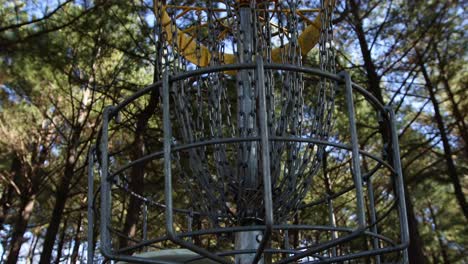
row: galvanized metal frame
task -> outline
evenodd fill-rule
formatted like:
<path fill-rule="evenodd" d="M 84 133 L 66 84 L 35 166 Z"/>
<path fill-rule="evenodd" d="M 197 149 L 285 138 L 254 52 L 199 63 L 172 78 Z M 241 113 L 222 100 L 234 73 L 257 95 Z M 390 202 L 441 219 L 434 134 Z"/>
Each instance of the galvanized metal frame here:
<path fill-rule="evenodd" d="M 349 73 L 333 74 L 313 68 L 283 64 L 264 63 L 262 58 L 257 58 L 255 63 L 240 63 L 207 67 L 173 76 L 169 76 L 168 71 L 164 72 L 162 80 L 142 89 L 115 106 L 109 106 L 104 110 L 102 129 L 98 144 L 101 186 L 100 217 L 100 252 L 108 259 L 145 263 L 163 264 L 168 262 L 151 260 L 122 254 L 126 251 L 147 246 L 154 243 L 169 240 L 202 256 L 223 263 L 229 263 L 223 256 L 239 254 L 256 253 L 254 263 L 258 262 L 264 252 L 275 253 L 295 253 L 293 255 L 276 263 L 289 263 L 307 256 L 314 256 L 320 259 L 310 263 L 331 263 L 369 256 L 375 256 L 376 263 L 380 263 L 380 255 L 391 252 L 403 251 L 402 263 L 408 263 L 406 249 L 409 243 L 409 236 L 404 191 L 397 132 L 394 113 L 391 107 L 382 105 L 375 97 L 363 88 L 352 82 Z M 201 230 L 176 234 L 173 226 L 173 213 L 188 213 L 191 210 L 174 208 L 172 198 L 171 153 L 191 148 L 215 144 L 238 143 L 236 142 L 259 141 L 262 149 L 262 166 L 268 169 L 263 170 L 265 217 L 265 224 L 261 225 Z M 355 188 L 358 208 L 358 228 L 352 229 L 332 226 L 274 225 L 273 218 L 271 180 L 268 150 L 270 141 L 283 141 L 310 142 L 350 150 L 352 154 L 352 169 L 354 185 L 334 195 L 335 198 Z M 171 143 L 171 134 L 169 90 L 171 83 L 202 74 L 247 69 L 254 70 L 258 83 L 259 94 L 260 136 L 237 138 L 224 138 L 173 147 Z M 344 85 L 351 137 L 351 145 L 340 144 L 316 139 L 292 137 L 277 137 L 268 135 L 266 120 L 266 111 L 264 77 L 264 70 L 273 70 L 292 71 L 316 75 Z M 124 249 L 114 250 L 111 244 L 111 188 L 115 177 L 124 171 L 145 161 L 150 160 L 164 156 L 165 191 L 166 236 L 142 242 Z M 110 120 L 117 116 L 118 112 L 130 103 L 155 89 L 161 89 L 163 102 L 164 150 L 150 154 L 132 162 L 110 174 L 108 164 L 109 157 L 108 146 L 108 129 Z M 358 93 L 374 106 L 377 112 L 381 114 L 391 129 L 390 134 L 392 164 L 388 164 L 384 159 L 359 149 L 354 108 L 353 93 Z M 401 230 L 399 244 L 390 239 L 378 234 L 375 226 L 377 222 L 373 199 L 372 174 L 381 167 L 387 168 L 394 174 L 396 186 L 396 197 Z M 259 246 L 256 251 L 243 250 L 215 253 L 210 252 L 182 239 L 182 238 L 205 234 L 213 234 L 227 232 L 251 231 L 259 230 L 264 232 Z M 318 230 L 338 232 L 348 232 L 345 236 L 334 238 L 315 247 L 299 250 L 265 249 L 272 233 L 277 230 Z M 316 253 L 353 239 L 360 236 L 372 236 L 373 249 L 357 253 L 326 258 L 320 258 Z M 88 186 L 88 262 L 94 254 L 93 247 L 94 210 L 94 158 L 95 148 L 91 148 L 89 153 Z M 360 154 L 368 157 L 378 162 L 374 172 L 363 176 L 360 167 Z M 370 208 L 371 223 L 366 226 L 363 195 L 363 180 L 367 185 L 368 195 L 371 199 Z M 325 203 L 333 197 L 328 197 L 302 207 Z M 388 242 L 390 246 L 383 248 L 378 247 L 379 240 Z"/>

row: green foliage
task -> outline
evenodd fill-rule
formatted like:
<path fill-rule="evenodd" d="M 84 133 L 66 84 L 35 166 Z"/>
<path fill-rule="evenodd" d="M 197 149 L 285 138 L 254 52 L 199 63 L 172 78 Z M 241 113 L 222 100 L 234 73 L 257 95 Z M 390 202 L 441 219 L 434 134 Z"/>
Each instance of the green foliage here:
<path fill-rule="evenodd" d="M 65 191 L 66 205 L 60 213 L 58 238 L 65 233 L 62 244 L 83 243 L 86 237 L 86 173 L 87 149 L 95 143 L 100 128 L 102 111 L 105 106 L 119 102 L 159 77 L 155 70 L 156 44 L 151 8 L 146 1 L 59 1 L 45 9 L 46 1 L 0 1 L 0 201 L 2 206 L 0 214 L 0 229 L 8 238 L 21 215 L 20 198 L 33 197 L 35 203 L 26 229 L 34 234 L 34 240 L 23 242 L 32 247 L 35 239 L 45 237 L 41 229 L 47 229 L 60 193 Z M 396 108 L 404 174 L 408 190 L 407 197 L 413 204 L 415 217 L 422 242 L 421 249 L 430 263 L 441 263 L 445 252 L 450 263 L 464 263 L 468 248 L 467 220 L 457 203 L 445 159 L 440 133 L 434 119 L 432 104 L 428 99 L 427 82 L 421 75 L 415 50 L 420 51 L 435 89 L 459 178 L 466 195 L 468 168 L 467 143 L 462 125 L 468 122 L 468 96 L 466 89 L 468 82 L 466 24 L 462 17 L 463 6 L 452 1 L 360 1 L 359 11 L 354 9 L 349 0 L 338 5 L 336 13 L 335 37 L 338 69 L 350 71 L 353 80 L 387 103 L 392 103 Z M 145 108 L 158 98 L 147 95 L 135 101 L 121 113 L 121 122 L 111 124 L 111 152 L 120 154 L 111 160 L 113 169 L 126 164 L 135 156 L 136 124 Z M 328 171 L 316 175 L 312 189 L 304 202 L 313 202 L 326 196 L 326 180 L 334 190 L 342 190 L 350 180 L 349 153 L 327 148 L 335 153 L 328 157 Z M 384 145 L 375 108 L 359 96 L 355 96 L 359 142 L 362 149 L 378 155 Z M 158 105 L 146 121 L 146 129 L 142 134 L 143 154 L 160 150 L 162 133 L 161 112 Z M 332 141 L 349 143 L 349 127 L 342 88 L 337 91 Z M 143 193 L 150 194 L 163 188 L 161 161 L 153 161 L 145 164 Z M 389 173 L 383 172 L 373 177 L 378 212 L 389 207 L 391 183 Z M 353 226 L 356 208 L 345 206 L 356 198 L 351 191 L 334 203 L 338 225 Z M 328 207 L 318 206 L 306 211 L 301 217 L 307 223 L 319 225 L 328 223 Z M 115 204 L 113 222 L 116 226 L 123 226 L 129 198 L 122 193 L 116 193 L 122 200 Z M 161 225 L 164 216 L 159 209 L 152 208 L 153 213 L 149 215 L 149 233 L 153 236 L 162 233 Z M 379 232 L 391 236 L 397 236 L 397 215 L 389 215 Z M 312 102 L 317 95 L 313 80 L 306 83 L 304 92 Z M 331 233 L 310 232 L 310 237 L 319 240 L 330 239 Z M 317 52 L 313 50 L 305 61 L 310 66 L 317 66 Z M 175 195 L 176 205 L 188 205 L 185 192 Z M 361 166 L 367 171 L 376 163 L 367 157 Z M 227 97 L 235 97 L 235 84 L 233 80 L 229 84 Z M 186 230 L 186 219 L 179 218 L 177 229 Z M 378 75 L 377 83 L 370 84 L 370 70 Z M 350 247 L 360 248 L 367 241 L 356 241 Z M 372 65 L 365 59 L 365 43 Z M 211 241 L 207 238 L 199 242 L 209 245 Z M 364 39 L 357 38 L 359 33 L 364 34 Z M 134 237 L 142 237 L 141 230 Z M 62 185 L 67 176 L 70 181 Z"/>

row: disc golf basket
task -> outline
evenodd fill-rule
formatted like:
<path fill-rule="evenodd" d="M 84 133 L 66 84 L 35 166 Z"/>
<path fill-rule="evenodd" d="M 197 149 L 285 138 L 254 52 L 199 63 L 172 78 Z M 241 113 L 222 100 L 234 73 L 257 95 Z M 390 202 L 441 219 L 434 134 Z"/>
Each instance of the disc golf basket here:
<path fill-rule="evenodd" d="M 408 230 L 397 134 L 393 112 L 362 87 L 352 82 L 349 73 L 335 73 L 332 26 L 333 0 L 311 1 L 234 0 L 172 1 L 155 1 L 155 23 L 157 43 L 156 82 L 105 110 L 97 146 L 91 150 L 89 157 L 89 245 L 94 245 L 93 237 L 94 223 L 99 223 L 99 249 L 104 258 L 130 263 L 351 263 L 370 259 L 372 263 L 407 262 Z M 145 121 L 145 152 L 129 161 L 132 146 L 121 143 L 135 134 L 135 114 L 152 102 L 159 105 Z M 139 206 L 131 235 L 122 231 L 122 223 L 134 204 Z M 98 163 L 100 188 L 94 188 L 94 160 L 96 156 Z M 317 67 L 303 67 L 307 53 Z M 372 147 L 363 149 L 358 138 L 373 142 Z M 133 185 L 136 170 L 140 170 L 138 190 Z M 95 247 L 89 246 L 88 261 L 92 262 Z M 373 133 L 357 127 L 377 127 L 378 133 Z M 355 105 L 368 111 L 355 112 Z M 127 242 L 124 247 L 116 242 L 122 240 Z"/>

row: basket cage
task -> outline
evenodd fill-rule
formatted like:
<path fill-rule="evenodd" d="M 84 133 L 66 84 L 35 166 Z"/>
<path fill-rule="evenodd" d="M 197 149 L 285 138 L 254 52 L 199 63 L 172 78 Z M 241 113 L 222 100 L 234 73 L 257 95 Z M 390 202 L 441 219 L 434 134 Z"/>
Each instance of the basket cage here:
<path fill-rule="evenodd" d="M 234 5 L 210 5 L 219 9 L 205 7 L 194 11 L 199 22 L 210 22 L 207 29 L 226 36 L 220 40 L 197 29 L 194 54 L 181 47 L 184 38 L 177 36 L 183 14 L 159 4 L 155 13 L 160 21 L 159 41 L 168 45 L 160 49 L 157 81 L 104 111 L 102 129 L 97 145 L 89 151 L 88 244 L 93 245 L 95 224 L 99 223 L 100 251 L 107 259 L 138 263 L 335 263 L 346 261 L 360 263 L 365 258 L 375 263 L 407 263 L 408 230 L 396 124 L 392 108 L 384 105 L 365 89 L 352 81 L 348 72 L 335 73 L 331 45 L 325 21 L 322 12 L 318 57 L 318 67 L 303 67 L 301 37 L 292 33 L 307 30 L 306 26 L 300 23 L 293 11 L 301 6 L 301 1 L 290 1 L 274 8 L 278 11 L 270 16 L 264 16 L 275 1 L 233 1 Z M 184 260 L 145 257 L 144 252 L 172 252 L 190 252 Z M 214 25 L 223 11 L 234 21 L 230 32 L 225 33 Z M 135 146 L 124 142 L 137 133 L 143 138 L 140 152 L 135 153 Z M 144 126 L 137 124 L 139 115 L 149 104 L 158 104 L 147 116 Z M 291 32 L 275 31 L 264 24 L 266 17 L 280 26 L 288 28 Z M 98 192 L 93 184 L 97 167 L 100 181 Z M 122 223 L 133 218 L 130 235 Z M 368 149 L 361 149 L 363 140 L 376 142 Z M 88 246 L 88 261 L 94 258 L 93 246 Z M 138 207 L 137 215 L 128 215 L 131 207 Z M 332 1 L 321 1 L 323 11 Z M 227 45 L 232 45 L 232 56 L 225 51 Z M 269 43 L 281 42 L 278 49 Z M 165 15 L 171 20 L 164 25 Z"/>

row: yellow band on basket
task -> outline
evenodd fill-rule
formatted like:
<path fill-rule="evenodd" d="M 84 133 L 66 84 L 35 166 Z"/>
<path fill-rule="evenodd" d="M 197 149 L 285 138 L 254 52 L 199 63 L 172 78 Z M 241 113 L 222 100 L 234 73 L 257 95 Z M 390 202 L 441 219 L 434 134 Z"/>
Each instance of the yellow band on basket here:
<path fill-rule="evenodd" d="M 185 33 L 178 29 L 176 29 L 177 31 L 175 35 L 177 36 L 176 44 L 180 55 L 190 62 L 200 67 L 204 67 L 208 66 L 211 59 L 211 55 L 208 48 L 203 45 L 199 45 L 199 53 L 197 56 L 197 49 L 196 38 Z M 320 12 L 312 22 L 298 37 L 298 43 L 302 54 L 307 54 L 319 41 L 320 35 L 320 31 L 322 24 L 321 14 L 323 11 L 322 9 Z M 171 28 L 172 21 L 166 10 L 166 6 L 162 4 L 161 17 L 162 30 L 166 35 L 166 39 L 169 43 L 173 41 L 173 36 Z M 285 46 L 273 49 L 272 52 L 272 61 L 280 64 L 282 51 L 288 50 L 289 43 L 285 45 Z M 234 54 L 224 53 L 224 64 L 231 64 L 236 63 L 236 58 Z M 330 1 L 331 1 L 334 8 L 334 0 L 330 0 L 326 0 L 324 5 L 328 5 Z M 155 5 L 155 14 L 158 14 L 157 9 L 157 5 Z"/>

